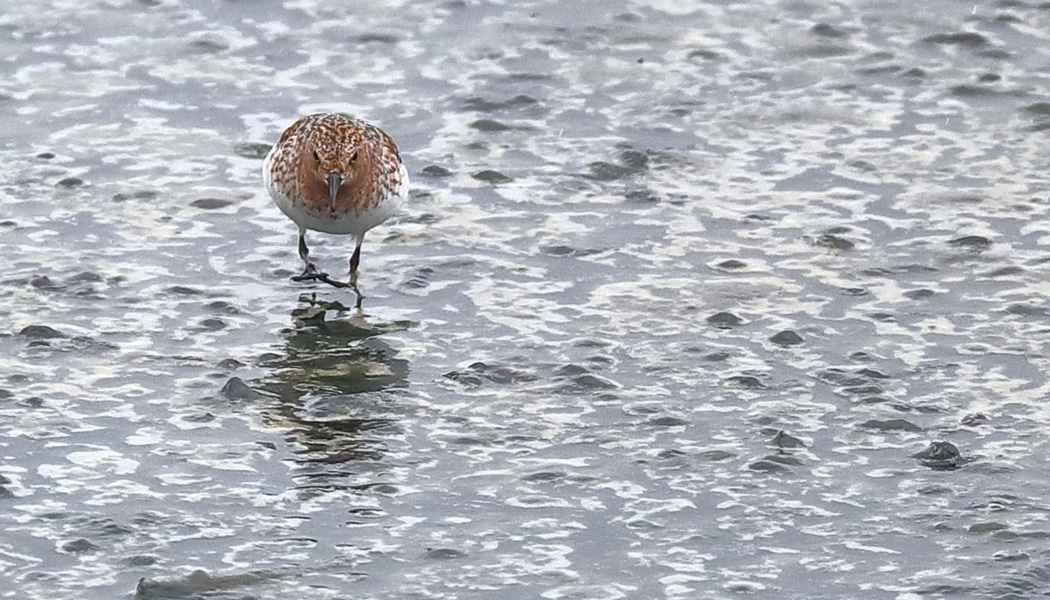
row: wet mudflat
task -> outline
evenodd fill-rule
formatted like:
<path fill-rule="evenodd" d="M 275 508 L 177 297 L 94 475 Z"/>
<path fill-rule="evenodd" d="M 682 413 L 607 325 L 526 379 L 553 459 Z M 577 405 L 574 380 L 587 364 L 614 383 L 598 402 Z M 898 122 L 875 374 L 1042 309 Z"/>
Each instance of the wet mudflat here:
<path fill-rule="evenodd" d="M 1036 2 L 845 2 L 465 2 L 261 3 L 152 1 L 7 5 L 0 20 L 0 501 L 0 598 L 727 598 L 1039 597 L 1050 579 L 1047 343 L 1050 339 L 1050 6 Z M 324 110 L 342 110 L 379 124 L 397 140 L 414 182 L 405 214 L 368 234 L 362 259 L 363 310 L 348 291 L 288 280 L 299 271 L 294 226 L 271 203 L 261 185 L 261 156 L 295 117 Z M 353 246 L 348 239 L 314 234 L 310 245 L 323 269 L 341 275 Z"/>

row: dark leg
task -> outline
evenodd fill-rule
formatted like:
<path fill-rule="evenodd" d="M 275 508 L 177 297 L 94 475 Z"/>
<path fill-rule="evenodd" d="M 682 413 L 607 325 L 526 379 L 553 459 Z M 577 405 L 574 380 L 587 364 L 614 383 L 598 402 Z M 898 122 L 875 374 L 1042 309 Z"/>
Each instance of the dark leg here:
<path fill-rule="evenodd" d="M 298 246 L 298 250 L 300 258 L 307 264 L 310 265 L 309 254 L 309 250 L 306 243 L 305 238 L 305 229 L 299 229 Z"/>
<path fill-rule="evenodd" d="M 352 275 L 356 274 L 359 265 L 360 259 L 361 248 L 363 241 L 363 235 L 357 239 L 356 244 L 355 250 L 350 260 L 350 272 Z"/>
<path fill-rule="evenodd" d="M 319 272 L 314 264 L 310 261 L 308 248 L 305 239 L 305 229 L 299 229 L 298 248 L 299 255 L 305 264 L 305 268 L 302 274 L 291 278 L 295 281 L 302 281 L 327 278 L 327 274 Z"/>
<path fill-rule="evenodd" d="M 363 241 L 363 233 L 356 241 L 355 249 L 350 260 L 350 274 L 349 283 L 351 288 L 353 289 L 357 296 L 356 309 L 361 310 L 363 299 L 364 297 L 357 286 L 358 268 L 360 261 L 361 248 Z"/>

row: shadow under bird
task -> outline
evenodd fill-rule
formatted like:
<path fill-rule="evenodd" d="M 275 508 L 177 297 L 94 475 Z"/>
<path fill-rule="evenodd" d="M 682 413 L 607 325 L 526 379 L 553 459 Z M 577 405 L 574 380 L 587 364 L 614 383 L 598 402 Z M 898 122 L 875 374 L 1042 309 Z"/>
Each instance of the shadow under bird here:
<path fill-rule="evenodd" d="M 363 239 L 366 232 L 380 224 L 398 212 L 408 195 L 408 174 L 394 140 L 380 128 L 342 113 L 320 113 L 303 117 L 288 128 L 266 156 L 263 171 L 265 185 L 276 204 L 299 228 L 298 252 L 305 265 L 303 273 L 291 279 L 298 281 L 317 280 L 341 287 L 355 287 Z M 326 273 L 319 271 L 311 260 L 305 236 L 307 230 L 352 236 L 356 244 L 350 263 L 350 283 L 331 280 Z"/>

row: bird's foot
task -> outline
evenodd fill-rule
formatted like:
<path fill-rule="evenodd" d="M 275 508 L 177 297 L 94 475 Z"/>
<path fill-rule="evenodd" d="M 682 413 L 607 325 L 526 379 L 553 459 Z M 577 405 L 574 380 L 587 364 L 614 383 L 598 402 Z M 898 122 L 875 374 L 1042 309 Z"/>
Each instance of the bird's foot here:
<path fill-rule="evenodd" d="M 302 274 L 290 278 L 294 281 L 304 281 L 317 280 L 324 281 L 328 278 L 328 274 L 323 272 L 319 272 L 314 264 L 311 263 L 307 265 Z"/>
<path fill-rule="evenodd" d="M 356 283 L 352 281 L 350 282 L 344 282 L 336 280 L 330 279 L 327 273 L 322 273 L 314 278 L 325 283 L 326 283 L 335 287 L 344 288 L 352 288 L 356 289 Z"/>
<path fill-rule="evenodd" d="M 357 297 L 356 308 L 360 310 L 363 298 L 357 286 L 357 271 L 351 271 L 349 281 L 345 282 L 331 279 L 327 273 L 318 271 L 315 265 L 309 263 L 302 274 L 290 278 L 294 281 L 319 281 L 338 288 L 349 288 L 353 290 Z"/>
<path fill-rule="evenodd" d="M 357 274 L 355 272 L 350 274 L 349 280 L 345 282 L 331 279 L 326 275 L 317 278 L 318 280 L 338 288 L 347 288 L 353 291 L 356 296 L 356 301 L 355 308 L 359 311 L 362 307 L 362 303 L 364 298 L 357 284 Z"/>

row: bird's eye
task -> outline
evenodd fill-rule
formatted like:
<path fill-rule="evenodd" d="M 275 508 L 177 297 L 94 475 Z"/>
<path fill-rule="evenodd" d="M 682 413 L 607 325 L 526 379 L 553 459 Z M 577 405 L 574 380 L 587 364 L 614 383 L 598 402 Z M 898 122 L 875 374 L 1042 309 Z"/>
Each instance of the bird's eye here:
<path fill-rule="evenodd" d="M 313 156 L 315 160 L 315 161 L 320 162 L 320 157 L 317 151 L 315 149 L 313 152 Z"/>
<path fill-rule="evenodd" d="M 350 158 L 351 162 L 358 160 L 359 156 L 359 152 L 355 150 L 353 154 L 352 154 Z"/>

